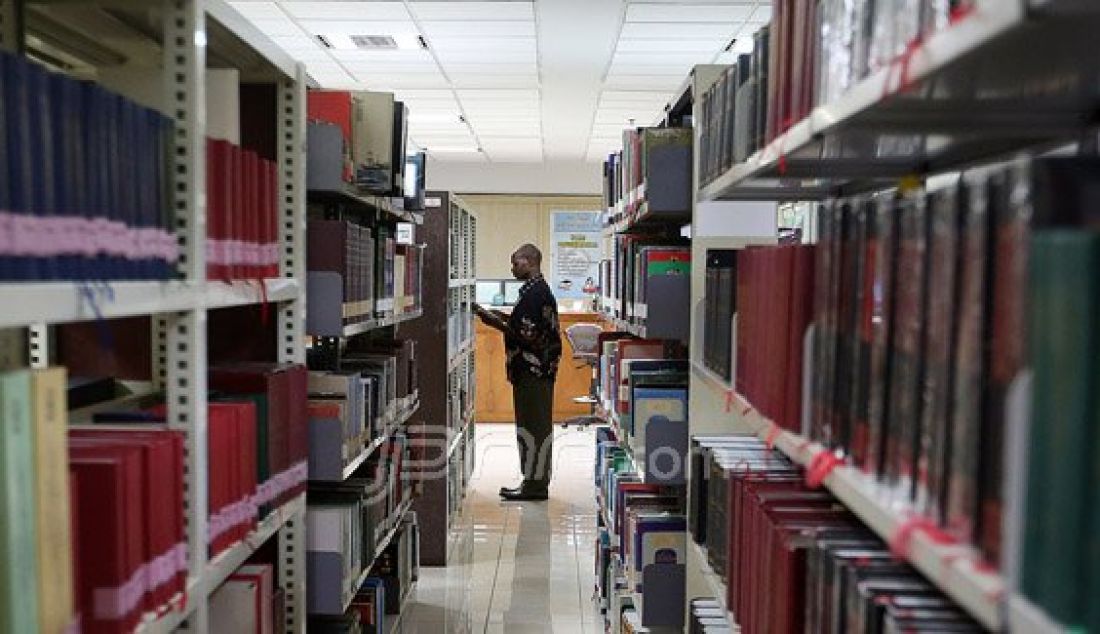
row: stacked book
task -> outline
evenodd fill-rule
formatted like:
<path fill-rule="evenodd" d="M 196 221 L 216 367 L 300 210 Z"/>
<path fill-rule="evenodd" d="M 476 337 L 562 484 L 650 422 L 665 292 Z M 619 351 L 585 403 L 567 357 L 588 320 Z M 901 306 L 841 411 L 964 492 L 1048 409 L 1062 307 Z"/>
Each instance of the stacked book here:
<path fill-rule="evenodd" d="M 604 196 L 607 209 L 622 207 L 622 217 L 613 220 L 634 222 L 644 220 L 665 221 L 690 218 L 692 199 L 692 162 L 693 140 L 691 128 L 646 128 L 628 129 L 623 131 L 623 150 L 609 156 L 603 167 Z"/>
<path fill-rule="evenodd" d="M 273 161 L 263 159 L 255 152 L 241 148 L 227 141 L 207 139 L 207 235 L 206 246 L 207 276 L 210 280 L 271 278 L 279 276 L 278 185 L 277 169 Z"/>
<path fill-rule="evenodd" d="M 374 235 L 371 229 L 348 221 L 314 219 L 307 223 L 307 260 L 310 300 L 308 308 L 309 332 L 336 337 L 343 326 L 365 321 L 373 317 L 375 310 L 375 270 L 376 260 Z"/>
<path fill-rule="evenodd" d="M 170 166 L 172 160 L 173 124 L 169 118 L 92 84 L 50 72 L 29 59 L 0 52 L 0 163 L 6 171 L 0 181 L 0 280 L 166 279 L 174 277 L 179 251 L 174 229 Z"/>
<path fill-rule="evenodd" d="M 811 321 L 815 288 L 814 247 L 805 245 L 750 248 L 737 254 L 737 271 L 736 304 L 739 308 L 736 337 L 736 389 L 763 414 L 784 428 L 796 432 L 801 431 L 802 409 L 802 374 L 805 331 Z"/>
<path fill-rule="evenodd" d="M 209 621 L 213 630 L 218 631 L 260 634 L 272 634 L 281 630 L 282 618 L 285 612 L 282 590 L 277 587 L 274 565 L 269 564 L 249 564 L 238 569 L 219 587 L 211 595 L 209 601 Z"/>

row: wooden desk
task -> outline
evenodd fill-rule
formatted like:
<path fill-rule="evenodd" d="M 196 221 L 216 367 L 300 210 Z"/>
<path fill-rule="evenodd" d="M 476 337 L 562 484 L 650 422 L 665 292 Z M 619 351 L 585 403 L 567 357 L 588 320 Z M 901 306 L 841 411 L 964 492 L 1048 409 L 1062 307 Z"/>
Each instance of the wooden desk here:
<path fill-rule="evenodd" d="M 480 423 L 496 423 L 515 422 L 511 385 L 507 380 L 503 336 L 477 319 L 476 330 L 476 370 L 477 384 L 475 406 L 476 410 L 475 419 Z M 574 404 L 572 398 L 589 394 L 592 367 L 572 358 L 572 349 L 565 337 L 564 330 L 575 323 L 600 323 L 597 315 L 589 313 L 564 313 L 560 315 L 563 344 L 563 353 L 555 386 L 553 420 L 558 421 L 590 413 L 590 406 Z"/>

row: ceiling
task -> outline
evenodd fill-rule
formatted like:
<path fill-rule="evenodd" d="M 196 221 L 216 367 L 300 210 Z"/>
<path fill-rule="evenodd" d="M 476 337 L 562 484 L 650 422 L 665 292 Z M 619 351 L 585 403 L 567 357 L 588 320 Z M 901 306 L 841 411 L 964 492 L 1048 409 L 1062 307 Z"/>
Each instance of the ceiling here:
<path fill-rule="evenodd" d="M 751 34 L 770 19 L 770 0 L 644 1 L 618 0 L 365 1 L 233 0 L 231 4 L 292 56 L 304 62 L 311 76 L 323 87 L 393 91 L 410 106 L 410 139 L 437 161 L 475 163 L 599 162 L 621 145 L 621 131 L 633 121 L 642 126 L 653 123 L 696 63 L 730 63 L 737 53 L 751 51 Z M 362 49 L 362 36 L 390 36 L 382 48 Z"/>

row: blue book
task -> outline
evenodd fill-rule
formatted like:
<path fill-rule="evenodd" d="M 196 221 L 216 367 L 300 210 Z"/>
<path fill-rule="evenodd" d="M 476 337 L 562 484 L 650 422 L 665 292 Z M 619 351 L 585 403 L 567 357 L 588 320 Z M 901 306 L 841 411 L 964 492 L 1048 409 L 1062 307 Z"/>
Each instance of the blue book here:
<path fill-rule="evenodd" d="M 4 175 L 10 185 L 9 193 L 10 209 L 17 216 L 31 214 L 31 200 L 32 162 L 30 153 L 31 135 L 28 94 L 30 65 L 24 58 L 16 56 L 6 56 L 5 74 L 5 125 L 7 133 L 8 172 Z M 32 279 L 31 259 L 24 256 L 13 256 L 7 262 L 8 274 L 5 278 L 20 280 Z"/>
<path fill-rule="evenodd" d="M 11 214 L 14 210 L 11 197 L 12 179 L 9 172 L 10 168 L 9 150 L 8 111 L 10 107 L 9 101 L 13 89 L 12 82 L 10 56 L 0 50 L 0 211 Z M 4 244 L 0 251 L 0 280 L 6 280 L 11 279 L 13 262 L 12 257 L 6 250 L 11 244 Z"/>
<path fill-rule="evenodd" d="M 34 216 L 42 218 L 54 215 L 56 207 L 56 190 L 53 140 L 54 130 L 54 112 L 51 106 L 53 89 L 50 74 L 42 67 L 34 63 L 28 63 L 28 88 L 30 132 L 30 151 L 32 164 L 30 210 Z M 57 264 L 53 258 L 33 257 L 30 263 L 30 273 L 33 279 L 58 279 Z"/>

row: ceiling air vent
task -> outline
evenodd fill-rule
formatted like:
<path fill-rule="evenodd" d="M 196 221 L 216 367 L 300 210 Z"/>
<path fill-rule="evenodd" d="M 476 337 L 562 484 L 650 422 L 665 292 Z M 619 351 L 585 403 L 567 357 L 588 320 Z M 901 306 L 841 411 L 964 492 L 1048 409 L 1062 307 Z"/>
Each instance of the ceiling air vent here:
<path fill-rule="evenodd" d="M 398 45 L 395 39 L 391 36 L 377 35 L 350 35 L 352 41 L 359 49 L 366 50 L 390 50 L 397 49 Z"/>

